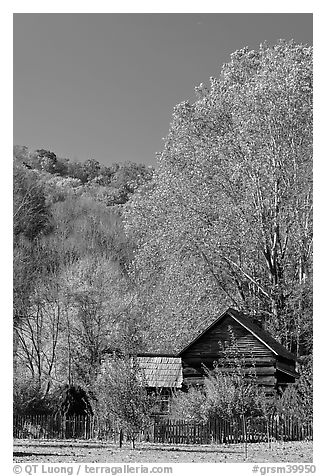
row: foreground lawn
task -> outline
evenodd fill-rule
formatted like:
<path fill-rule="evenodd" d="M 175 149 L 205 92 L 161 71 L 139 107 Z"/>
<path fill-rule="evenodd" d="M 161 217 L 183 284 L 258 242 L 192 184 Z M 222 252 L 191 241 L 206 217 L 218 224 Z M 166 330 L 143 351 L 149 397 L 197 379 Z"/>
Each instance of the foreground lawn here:
<path fill-rule="evenodd" d="M 121 450 L 113 443 L 95 441 L 69 440 L 14 440 L 14 462 L 51 462 L 118 463 L 161 463 L 165 462 L 176 463 L 218 463 L 223 462 L 227 463 L 244 462 L 244 450 L 242 444 L 228 445 L 178 445 L 139 443 L 133 451 L 127 443 Z M 248 445 L 248 457 L 247 462 L 281 462 L 312 463 L 313 445 L 310 440 L 309 442 L 274 442 L 269 450 L 267 443 L 253 443 Z"/>

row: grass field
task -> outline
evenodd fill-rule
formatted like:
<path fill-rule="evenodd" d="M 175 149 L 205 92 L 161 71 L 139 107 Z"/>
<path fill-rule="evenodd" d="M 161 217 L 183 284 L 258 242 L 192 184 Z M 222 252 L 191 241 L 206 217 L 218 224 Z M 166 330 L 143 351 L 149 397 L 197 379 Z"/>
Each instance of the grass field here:
<path fill-rule="evenodd" d="M 226 445 L 178 445 L 139 443 L 133 451 L 127 443 L 121 449 L 116 445 L 111 443 L 94 441 L 50 440 L 14 440 L 14 462 L 36 462 L 40 463 L 61 462 L 70 463 L 74 462 L 87 463 L 161 463 L 165 462 L 176 463 L 218 463 L 223 462 L 227 463 L 244 462 L 279 462 L 312 463 L 313 446 L 312 442 L 274 442 L 269 450 L 267 443 L 253 443 L 248 445 L 248 459 L 244 460 L 244 449 L 242 444 Z"/>

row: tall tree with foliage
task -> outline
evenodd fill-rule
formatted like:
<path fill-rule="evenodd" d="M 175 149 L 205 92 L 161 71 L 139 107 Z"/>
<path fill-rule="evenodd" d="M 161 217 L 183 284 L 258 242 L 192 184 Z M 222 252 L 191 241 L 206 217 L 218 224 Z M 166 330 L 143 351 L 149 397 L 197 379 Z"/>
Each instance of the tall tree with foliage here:
<path fill-rule="evenodd" d="M 67 318 L 64 332 L 67 345 L 67 359 L 70 369 L 69 382 L 73 383 L 77 382 L 87 388 L 91 389 L 106 352 L 110 349 L 118 347 L 124 332 L 124 321 L 132 302 L 132 294 L 127 282 L 118 266 L 113 260 L 109 260 L 88 257 L 81 260 L 67 268 L 64 278 L 67 297 Z"/>
<path fill-rule="evenodd" d="M 32 171 L 26 169 L 18 163 L 14 162 L 13 190 L 14 234 L 14 238 L 17 238 L 21 235 L 31 241 L 41 234 L 49 232 L 51 228 L 51 215 L 48 207 L 46 203 L 44 189 L 39 182 L 37 174 Z"/>
<path fill-rule="evenodd" d="M 133 449 L 135 446 L 135 440 L 141 431 L 147 429 L 151 423 L 151 415 L 156 404 L 156 400 L 155 396 L 148 394 L 144 377 L 135 357 L 128 352 L 118 356 L 112 356 L 108 358 L 99 375 L 96 382 L 97 410 L 99 416 L 111 422 L 111 425 L 119 429 L 120 437 L 120 448 L 122 445 L 123 437 L 124 433 L 131 440 Z"/>
<path fill-rule="evenodd" d="M 261 45 L 258 52 L 243 48 L 231 55 L 231 63 L 225 64 L 219 77 L 210 79 L 210 90 L 201 84 L 196 90 L 199 99 L 193 104 L 185 102 L 175 107 L 172 124 L 152 183 L 134 195 L 125 212 L 126 230 L 138 237 L 138 248 L 133 270 L 145 297 L 144 305 L 162 326 L 173 325 L 180 338 L 203 318 L 215 314 L 221 306 L 230 305 L 263 316 L 265 325 L 288 349 L 303 354 L 311 351 L 312 193 L 312 48 L 281 41 L 274 46 Z M 163 314 L 167 322 L 162 323 Z"/>

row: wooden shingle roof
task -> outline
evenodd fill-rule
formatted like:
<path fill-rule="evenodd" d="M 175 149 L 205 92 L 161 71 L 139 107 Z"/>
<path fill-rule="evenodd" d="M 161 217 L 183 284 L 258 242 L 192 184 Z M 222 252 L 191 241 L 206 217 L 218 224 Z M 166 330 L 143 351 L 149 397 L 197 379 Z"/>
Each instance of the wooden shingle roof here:
<path fill-rule="evenodd" d="M 182 364 L 181 357 L 156 355 L 143 354 L 137 356 L 137 361 L 140 368 L 144 373 L 145 382 L 147 387 L 164 388 L 181 388 L 182 384 Z"/>

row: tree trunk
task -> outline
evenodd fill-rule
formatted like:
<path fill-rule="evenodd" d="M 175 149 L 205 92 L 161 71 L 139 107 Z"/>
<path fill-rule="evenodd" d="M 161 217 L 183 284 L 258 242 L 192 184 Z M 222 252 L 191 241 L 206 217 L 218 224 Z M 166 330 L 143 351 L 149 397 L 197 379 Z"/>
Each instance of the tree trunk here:
<path fill-rule="evenodd" d="M 122 429 L 120 429 L 119 438 L 119 447 L 122 448 L 123 440 L 123 433 Z"/>
<path fill-rule="evenodd" d="M 271 444 L 270 429 L 269 419 L 268 417 L 266 421 L 267 425 L 267 436 L 268 448 L 271 449 Z"/>
<path fill-rule="evenodd" d="M 245 415 L 242 415 L 243 434 L 244 441 L 245 459 L 247 459 L 248 455 L 247 438 L 247 426 L 246 419 Z"/>

